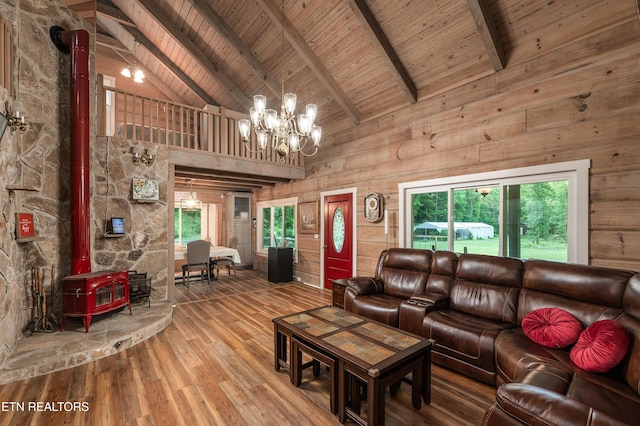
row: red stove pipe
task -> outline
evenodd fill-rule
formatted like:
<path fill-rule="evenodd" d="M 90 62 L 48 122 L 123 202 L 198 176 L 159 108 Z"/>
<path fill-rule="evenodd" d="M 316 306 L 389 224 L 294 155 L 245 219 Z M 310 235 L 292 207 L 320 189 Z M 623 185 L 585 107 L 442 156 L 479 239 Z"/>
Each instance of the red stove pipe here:
<path fill-rule="evenodd" d="M 70 104 L 71 142 L 70 146 L 71 164 L 71 231 L 72 253 L 71 274 L 76 275 L 91 272 L 90 247 L 90 140 L 89 44 L 90 40 L 89 33 L 85 30 L 66 31 L 59 27 L 51 27 L 50 35 L 55 45 L 65 53 L 71 53 L 71 95 Z"/>

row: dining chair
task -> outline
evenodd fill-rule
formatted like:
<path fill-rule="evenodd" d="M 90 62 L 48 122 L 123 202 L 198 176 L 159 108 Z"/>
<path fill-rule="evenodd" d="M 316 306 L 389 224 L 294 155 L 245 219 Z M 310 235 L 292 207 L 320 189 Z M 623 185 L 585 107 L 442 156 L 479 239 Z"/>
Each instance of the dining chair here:
<path fill-rule="evenodd" d="M 187 243 L 187 263 L 182 266 L 182 275 L 183 283 L 188 289 L 189 285 L 190 271 L 198 271 L 201 275 L 201 279 L 202 281 L 205 274 L 210 285 L 209 266 L 210 242 L 203 240 L 197 240 Z"/>
<path fill-rule="evenodd" d="M 213 266 L 214 266 L 216 274 L 215 275 L 219 277 L 220 276 L 219 269 L 220 266 L 226 266 L 229 276 L 231 273 L 231 269 L 236 276 L 235 263 L 231 257 L 223 257 L 221 258 L 212 258 L 210 261 Z M 228 243 L 227 247 L 235 249 L 237 248 L 238 241 L 237 237 L 231 237 Z"/>

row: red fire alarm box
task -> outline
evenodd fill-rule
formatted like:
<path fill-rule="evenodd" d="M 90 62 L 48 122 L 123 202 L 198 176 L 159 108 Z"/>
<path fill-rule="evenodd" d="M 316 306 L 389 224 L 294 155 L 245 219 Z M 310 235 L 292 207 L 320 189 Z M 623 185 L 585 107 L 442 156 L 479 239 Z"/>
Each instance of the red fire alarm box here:
<path fill-rule="evenodd" d="M 33 218 L 33 214 L 29 213 L 16 213 L 16 238 L 24 238 L 35 237 L 35 231 Z"/>

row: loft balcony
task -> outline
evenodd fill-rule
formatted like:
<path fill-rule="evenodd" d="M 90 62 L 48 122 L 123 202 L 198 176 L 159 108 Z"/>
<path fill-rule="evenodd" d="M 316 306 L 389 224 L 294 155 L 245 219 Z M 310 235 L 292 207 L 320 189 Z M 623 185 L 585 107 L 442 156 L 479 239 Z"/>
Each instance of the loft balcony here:
<path fill-rule="evenodd" d="M 296 154 L 282 158 L 273 150 L 268 150 L 264 153 L 257 151 L 257 143 L 252 135 L 249 148 L 242 142 L 236 120 L 249 117 L 245 114 L 215 106 L 207 106 L 203 109 L 164 100 L 155 99 L 103 85 L 102 78 L 98 78 L 98 120 L 97 135 L 167 146 L 170 163 L 175 164 L 177 168 L 190 169 L 212 170 L 233 175 L 245 175 L 254 177 L 256 182 L 260 182 L 262 178 L 272 181 L 300 180 L 305 178 L 304 156 Z"/>

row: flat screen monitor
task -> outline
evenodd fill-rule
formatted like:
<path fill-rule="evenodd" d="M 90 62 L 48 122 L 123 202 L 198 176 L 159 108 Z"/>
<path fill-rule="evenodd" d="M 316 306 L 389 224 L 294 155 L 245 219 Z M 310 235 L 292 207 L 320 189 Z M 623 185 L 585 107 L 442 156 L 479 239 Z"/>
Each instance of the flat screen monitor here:
<path fill-rule="evenodd" d="M 109 222 L 108 231 L 111 234 L 123 234 L 125 233 L 124 226 L 124 219 L 121 217 L 112 217 Z"/>

